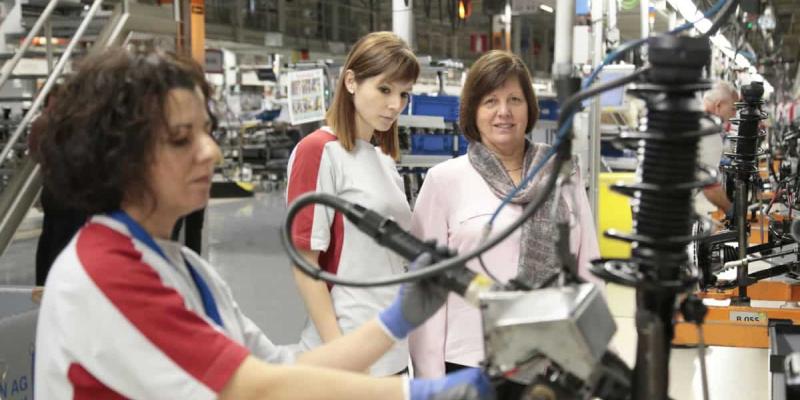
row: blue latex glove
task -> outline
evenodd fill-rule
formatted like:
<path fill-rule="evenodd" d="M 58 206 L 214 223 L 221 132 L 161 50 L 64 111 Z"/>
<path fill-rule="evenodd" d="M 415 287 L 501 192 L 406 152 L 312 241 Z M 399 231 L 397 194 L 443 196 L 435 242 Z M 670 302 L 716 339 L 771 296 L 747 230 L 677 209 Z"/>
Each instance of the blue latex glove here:
<path fill-rule="evenodd" d="M 425 279 L 411 284 L 402 285 L 398 295 L 390 306 L 379 314 L 379 320 L 390 334 L 397 340 L 403 339 L 414 329 L 423 323 L 441 308 L 447 299 L 448 291 L 429 279 Z M 412 270 L 424 267 L 431 263 L 431 254 L 425 253 L 412 263 L 410 269 Z"/>
<path fill-rule="evenodd" d="M 480 368 L 466 368 L 439 379 L 415 379 L 409 381 L 409 400 L 489 400 L 495 397 L 494 390 L 488 378 Z"/>
<path fill-rule="evenodd" d="M 726 220 L 733 222 L 734 220 L 735 210 L 735 206 L 732 206 L 729 211 L 726 212 L 725 215 Z"/>

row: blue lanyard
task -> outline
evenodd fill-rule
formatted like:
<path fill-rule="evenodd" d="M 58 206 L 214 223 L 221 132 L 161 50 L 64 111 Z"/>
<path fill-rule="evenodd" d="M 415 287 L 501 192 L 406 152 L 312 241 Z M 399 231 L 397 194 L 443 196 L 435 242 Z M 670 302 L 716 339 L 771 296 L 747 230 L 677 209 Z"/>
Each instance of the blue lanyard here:
<path fill-rule="evenodd" d="M 220 314 L 210 288 L 202 277 L 188 261 L 184 257 L 184 261 L 197 288 L 200 294 L 206 315 L 221 327 L 224 327 Z M 154 240 L 151 235 L 126 213 L 122 209 L 109 214 L 110 217 L 126 226 L 135 239 L 139 240 L 162 257 L 168 263 L 172 264 L 163 251 Z"/>

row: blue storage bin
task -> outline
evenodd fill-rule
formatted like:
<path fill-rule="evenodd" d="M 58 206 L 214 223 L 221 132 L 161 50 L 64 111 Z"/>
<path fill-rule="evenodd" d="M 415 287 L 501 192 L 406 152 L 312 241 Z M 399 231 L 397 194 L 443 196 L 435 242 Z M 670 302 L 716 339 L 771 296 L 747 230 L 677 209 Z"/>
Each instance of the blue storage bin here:
<path fill-rule="evenodd" d="M 440 116 L 447 122 L 457 122 L 459 111 L 459 96 L 434 96 L 414 95 L 411 100 L 412 114 L 415 115 Z"/>
<path fill-rule="evenodd" d="M 457 139 L 458 141 L 458 155 L 462 155 L 466 154 L 468 147 L 469 142 L 467 138 L 462 134 L 463 135 L 458 135 Z"/>
<path fill-rule="evenodd" d="M 540 99 L 538 103 L 539 104 L 540 112 L 539 119 L 544 120 L 549 120 L 558 121 L 558 111 L 559 105 L 557 99 Z"/>
<path fill-rule="evenodd" d="M 445 135 L 431 134 L 412 134 L 411 141 L 411 154 L 420 155 L 451 155 L 453 152 L 453 144 L 454 136 L 449 134 Z"/>

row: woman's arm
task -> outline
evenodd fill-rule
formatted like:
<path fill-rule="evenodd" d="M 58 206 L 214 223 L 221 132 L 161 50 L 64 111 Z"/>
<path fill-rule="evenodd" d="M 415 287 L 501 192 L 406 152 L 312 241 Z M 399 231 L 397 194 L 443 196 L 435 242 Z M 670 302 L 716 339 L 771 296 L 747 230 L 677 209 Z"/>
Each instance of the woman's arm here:
<path fill-rule="evenodd" d="M 396 343 L 379 324 L 376 320 L 371 320 L 354 331 L 327 344 L 304 353 L 298 357 L 297 363 L 302 364 L 327 367 L 352 371 L 365 371 Z"/>
<path fill-rule="evenodd" d="M 465 370 L 438 380 L 419 379 L 410 382 L 396 378 L 373 378 L 347 372 L 339 372 L 307 365 L 322 366 L 360 370 L 371 364 L 397 341 L 405 338 L 410 331 L 421 324 L 438 310 L 447 298 L 447 291 L 428 281 L 420 281 L 403 285 L 395 301 L 376 318 L 355 331 L 303 355 L 298 360 L 298 365 L 291 367 L 274 367 L 262 364 L 249 355 L 222 389 L 221 398 L 310 399 L 370 399 L 453 400 L 457 399 L 476 400 L 490 398 L 493 389 L 480 369 Z M 430 256 L 422 256 L 415 262 L 422 267 L 430 262 Z"/>
<path fill-rule="evenodd" d="M 334 307 L 330 292 L 325 282 L 309 277 L 294 267 L 294 276 L 297 287 L 304 302 L 310 318 L 317 330 L 324 344 L 341 337 L 341 331 L 338 324 Z M 318 268 L 318 263 L 319 251 L 300 250 L 300 252 L 303 257 Z"/>
<path fill-rule="evenodd" d="M 398 377 L 386 378 L 373 378 L 365 375 L 305 365 L 287 366 L 279 366 L 263 363 L 253 357 L 247 357 L 219 394 L 219 399 L 224 400 L 232 399 L 241 400 L 259 399 L 278 400 L 286 399 L 299 400 L 339 399 L 360 400 L 384 399 L 389 400 L 401 400 L 405 398 L 403 379 Z"/>
<path fill-rule="evenodd" d="M 393 377 L 377 378 L 359 374 L 309 366 L 275 366 L 263 363 L 252 357 L 247 357 L 220 393 L 219 398 L 225 400 L 231 399 L 298 400 L 375 400 L 488 400 L 494 398 L 494 391 L 486 377 L 481 370 L 476 368 L 466 369 L 437 380 L 416 379 L 411 381 L 404 377 Z"/>

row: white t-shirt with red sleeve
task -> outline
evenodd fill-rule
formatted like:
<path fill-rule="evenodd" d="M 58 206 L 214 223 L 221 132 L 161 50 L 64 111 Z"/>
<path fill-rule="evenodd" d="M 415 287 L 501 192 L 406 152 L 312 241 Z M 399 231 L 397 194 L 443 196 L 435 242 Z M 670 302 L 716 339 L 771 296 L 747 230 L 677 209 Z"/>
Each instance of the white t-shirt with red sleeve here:
<path fill-rule="evenodd" d="M 123 398 L 152 399 L 214 399 L 249 354 L 270 363 L 292 363 L 295 354 L 287 348 L 274 345 L 239 309 L 228 286 L 211 266 L 191 250 L 172 241 L 156 241 L 170 262 L 133 235 L 125 224 L 107 216 L 94 216 L 78 233 L 56 260 L 47 280 L 37 328 L 35 364 L 35 395 L 42 399 L 119 399 Z M 186 263 L 201 277 L 215 301 L 223 326 L 219 326 L 206 315 L 201 295 Z"/>
<path fill-rule="evenodd" d="M 306 192 L 320 192 L 329 193 L 391 217 L 403 228 L 410 229 L 411 212 L 406 198 L 402 179 L 397 171 L 395 161 L 378 148 L 363 140 L 357 140 L 351 152 L 344 149 L 329 128 L 325 127 L 310 134 L 300 141 L 290 157 L 288 171 L 287 204 Z M 319 262 L 321 268 L 342 278 L 363 279 L 402 273 L 407 262 L 363 233 L 339 213 L 319 204 L 301 210 L 294 221 L 292 235 L 295 245 L 302 249 L 320 251 Z M 398 286 L 362 288 L 332 285 L 330 291 L 338 323 L 343 333 L 351 332 L 376 316 L 382 310 L 391 304 L 397 294 Z M 371 374 L 378 376 L 394 374 L 406 368 L 408 363 L 407 341 L 400 341 L 370 369 Z M 316 347 L 322 343 L 313 323 L 309 319 L 301 335 L 300 346 L 305 349 Z"/>

